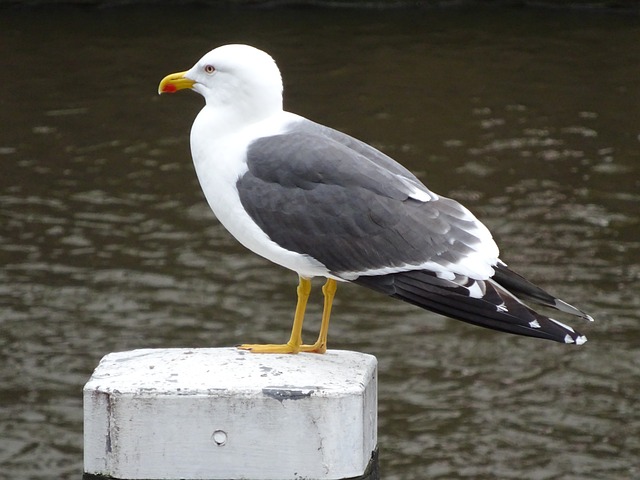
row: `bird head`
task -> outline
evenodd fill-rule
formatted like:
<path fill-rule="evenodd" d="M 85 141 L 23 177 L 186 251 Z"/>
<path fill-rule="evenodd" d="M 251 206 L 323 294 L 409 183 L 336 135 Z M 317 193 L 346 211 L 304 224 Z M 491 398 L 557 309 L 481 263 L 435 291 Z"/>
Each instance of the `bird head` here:
<path fill-rule="evenodd" d="M 204 97 L 207 105 L 216 108 L 224 108 L 239 111 L 243 116 L 264 117 L 282 110 L 282 95 L 283 87 L 280 72 L 274 60 L 266 53 L 256 48 L 246 45 L 233 44 L 219 47 L 206 54 L 189 70 L 168 75 L 159 84 L 158 93 L 172 93 L 185 89 L 192 89 Z"/>

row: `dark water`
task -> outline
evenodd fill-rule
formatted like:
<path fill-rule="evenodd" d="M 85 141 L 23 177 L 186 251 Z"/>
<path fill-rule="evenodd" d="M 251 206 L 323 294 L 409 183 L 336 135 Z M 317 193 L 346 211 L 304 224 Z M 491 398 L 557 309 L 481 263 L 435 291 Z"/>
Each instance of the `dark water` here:
<path fill-rule="evenodd" d="M 213 218 L 197 185 L 188 150 L 188 131 L 202 100 L 194 93 L 158 98 L 157 83 L 167 73 L 185 69 L 213 46 L 234 42 L 251 43 L 272 52 L 285 73 L 287 108 L 355 135 L 385 150 L 416 172 L 435 191 L 461 200 L 492 228 L 506 261 L 538 283 L 596 316 L 596 324 L 579 325 L 590 341 L 581 348 L 498 334 L 445 319 L 349 285 L 339 289 L 330 339 L 332 348 L 361 350 L 376 355 L 380 362 L 380 444 L 384 480 L 484 478 L 519 479 L 640 479 L 640 296 L 637 289 L 640 272 L 640 23 L 637 17 L 530 10 L 436 10 L 362 13 L 342 11 L 229 11 L 179 7 L 162 9 L 0 10 L 0 64 L 2 68 L 0 150 L 0 479 L 79 478 L 82 470 L 82 387 L 100 358 L 108 352 L 144 347 L 207 347 L 286 339 L 290 327 L 296 277 L 241 249 Z M 317 317 L 321 306 L 317 292 L 309 316 Z"/>

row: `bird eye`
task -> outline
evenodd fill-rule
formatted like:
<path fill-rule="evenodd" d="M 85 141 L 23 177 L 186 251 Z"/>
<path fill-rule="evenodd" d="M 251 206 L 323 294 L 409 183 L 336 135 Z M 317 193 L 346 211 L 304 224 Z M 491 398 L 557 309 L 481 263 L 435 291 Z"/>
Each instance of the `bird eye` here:
<path fill-rule="evenodd" d="M 207 65 L 204 67 L 204 71 L 208 74 L 211 74 L 215 72 L 215 68 L 211 65 Z"/>

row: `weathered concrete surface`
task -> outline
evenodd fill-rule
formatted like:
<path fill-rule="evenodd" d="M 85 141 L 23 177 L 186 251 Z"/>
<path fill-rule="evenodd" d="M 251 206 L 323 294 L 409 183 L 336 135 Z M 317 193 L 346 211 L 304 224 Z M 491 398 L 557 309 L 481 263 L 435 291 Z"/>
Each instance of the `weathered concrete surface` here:
<path fill-rule="evenodd" d="M 371 478 L 368 474 L 377 446 L 377 361 L 372 355 L 342 350 L 328 350 L 325 355 L 310 354 L 288 355 L 272 354 L 258 355 L 233 348 L 165 349 L 140 349 L 108 354 L 102 359 L 84 388 L 84 470 L 87 474 L 130 479 L 253 479 L 258 480 Z"/>

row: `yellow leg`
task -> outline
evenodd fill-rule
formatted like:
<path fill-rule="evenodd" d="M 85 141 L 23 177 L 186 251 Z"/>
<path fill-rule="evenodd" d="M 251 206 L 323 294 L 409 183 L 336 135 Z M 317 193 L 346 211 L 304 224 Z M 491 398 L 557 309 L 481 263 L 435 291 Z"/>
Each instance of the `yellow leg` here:
<path fill-rule="evenodd" d="M 311 281 L 306 278 L 300 277 L 297 289 L 297 294 L 298 298 L 291 335 L 289 341 L 285 344 L 245 344 L 237 346 L 239 349 L 248 350 L 254 353 L 297 353 L 301 351 L 302 341 L 302 329 L 307 302 L 311 291 Z"/>
<path fill-rule="evenodd" d="M 325 353 L 327 348 L 327 341 L 330 318 L 333 300 L 337 289 L 337 282 L 332 279 L 328 279 L 322 289 L 324 296 L 324 305 L 320 330 L 318 338 L 314 344 L 310 345 L 301 345 L 300 351 L 306 352 Z"/>

